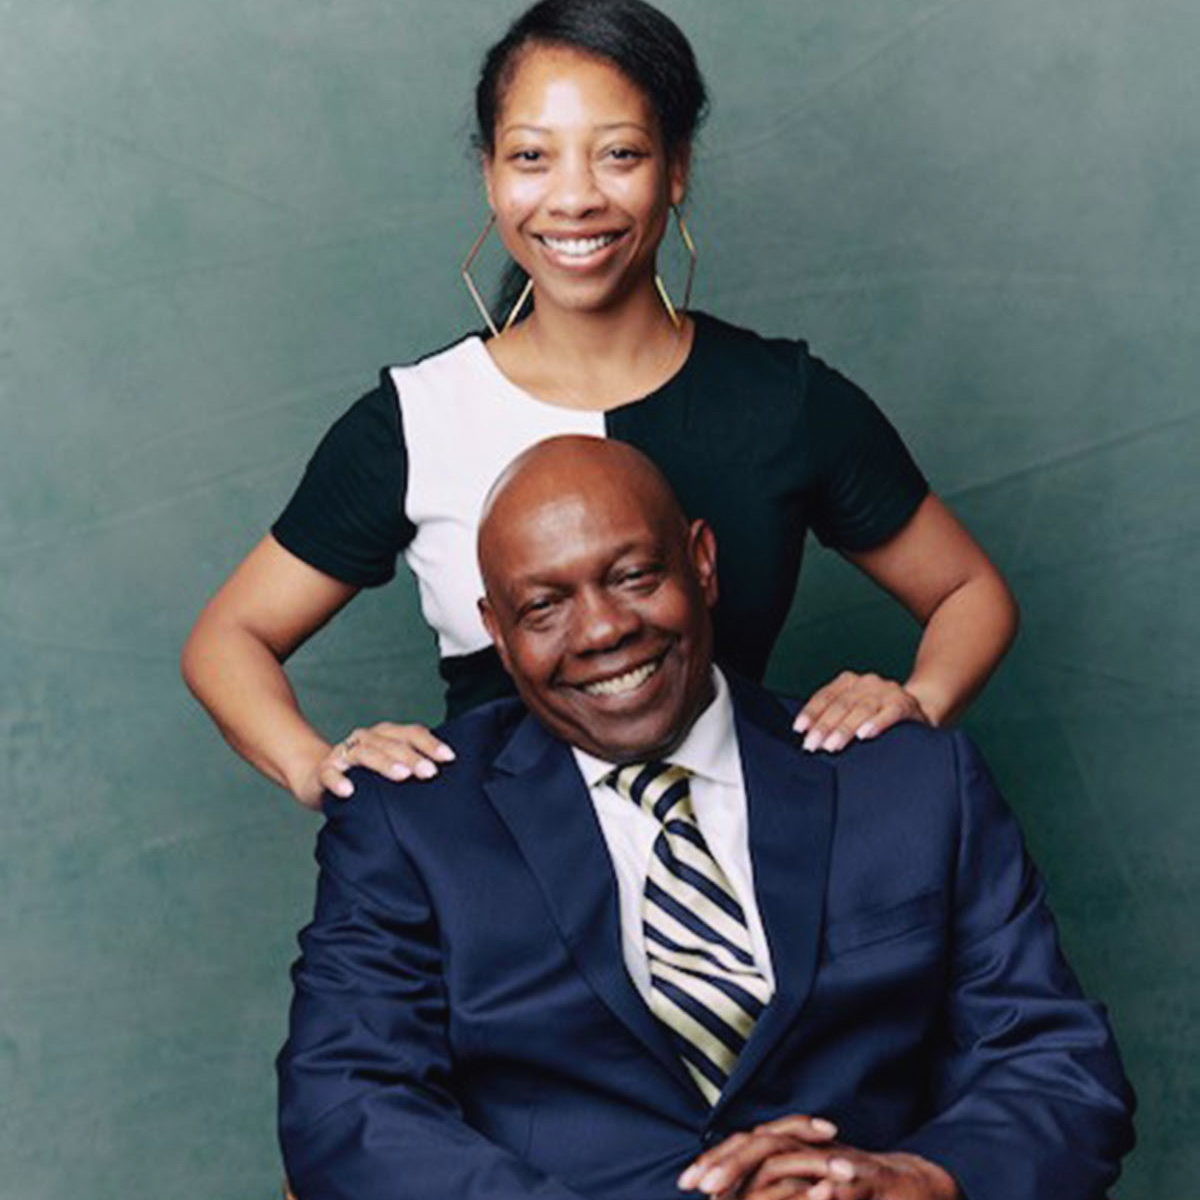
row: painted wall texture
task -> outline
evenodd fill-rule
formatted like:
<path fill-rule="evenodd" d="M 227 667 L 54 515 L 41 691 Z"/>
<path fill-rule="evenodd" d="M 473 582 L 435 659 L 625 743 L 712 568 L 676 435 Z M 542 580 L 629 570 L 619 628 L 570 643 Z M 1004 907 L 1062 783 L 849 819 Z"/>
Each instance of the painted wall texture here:
<path fill-rule="evenodd" d="M 469 95 L 479 55 L 517 7 L 508 0 L 309 0 L 167 4 L 145 0 L 2 0 L 0 27 L 0 1196 L 10 1200 L 273 1196 L 278 1186 L 272 1059 L 283 1034 L 294 934 L 310 910 L 315 822 L 233 759 L 179 684 L 175 656 L 199 605 L 278 512 L 324 426 L 389 363 L 445 343 L 477 322 L 456 270 L 486 211 L 467 147 Z M 1024 605 L 1025 628 L 1012 658 L 968 718 L 1047 871 L 1066 942 L 1087 985 L 1108 1002 L 1141 1097 L 1141 1143 L 1118 1193 L 1125 1200 L 1188 1195 L 1200 1166 L 1200 802 L 1200 521 L 1200 72 L 1200 7 L 1190 0 L 673 0 L 708 72 L 715 108 L 697 154 L 690 218 L 701 253 L 697 304 L 767 332 L 797 334 L 876 395 L 935 482 L 1009 573 Z M 383 716 L 436 719 L 439 709 L 432 645 L 405 580 L 360 600 L 296 659 L 295 680 L 313 717 L 331 733 Z M 815 549 L 771 678 L 802 691 L 843 666 L 902 671 L 916 636 L 905 617 L 833 557 Z"/>

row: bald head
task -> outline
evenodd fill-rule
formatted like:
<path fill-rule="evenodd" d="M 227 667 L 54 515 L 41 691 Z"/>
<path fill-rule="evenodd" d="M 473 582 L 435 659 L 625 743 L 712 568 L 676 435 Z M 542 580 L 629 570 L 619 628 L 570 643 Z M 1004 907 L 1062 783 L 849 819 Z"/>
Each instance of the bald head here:
<path fill-rule="evenodd" d="M 479 607 L 485 624 L 526 706 L 557 736 L 608 761 L 624 762 L 665 753 L 679 741 L 712 695 L 710 606 L 716 601 L 715 548 L 711 532 L 701 520 L 689 524 L 663 475 L 641 453 L 620 442 L 569 435 L 539 443 L 512 461 L 488 494 L 479 528 L 478 553 L 486 594 Z"/>
<path fill-rule="evenodd" d="M 686 537 L 687 523 L 683 510 L 662 473 L 644 454 L 622 442 L 582 435 L 563 435 L 539 442 L 514 458 L 493 484 L 485 500 L 478 530 L 477 552 L 485 584 L 490 590 L 489 575 L 497 570 L 497 543 L 503 541 L 503 530 L 545 507 L 580 505 L 594 512 L 604 512 L 614 500 L 635 501 L 650 521 L 678 529 L 680 537 Z"/>

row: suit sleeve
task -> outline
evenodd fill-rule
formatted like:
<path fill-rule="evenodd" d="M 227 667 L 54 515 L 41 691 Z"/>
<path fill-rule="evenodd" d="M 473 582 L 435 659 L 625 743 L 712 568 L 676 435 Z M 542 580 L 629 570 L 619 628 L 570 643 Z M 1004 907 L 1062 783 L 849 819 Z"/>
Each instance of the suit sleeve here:
<path fill-rule="evenodd" d="M 576 1200 L 582 1198 L 471 1129 L 455 1096 L 453 1061 L 447 1035 L 447 1008 L 436 919 L 418 873 L 397 841 L 370 774 L 361 773 L 353 799 L 330 805 L 318 843 L 319 883 L 314 921 L 301 933 L 301 957 L 293 969 L 294 992 L 288 1039 L 278 1059 L 280 1137 L 288 1177 L 299 1200 Z"/>
<path fill-rule="evenodd" d="M 953 975 L 949 983 L 945 1059 L 936 1100 L 938 1115 L 898 1147 L 940 1164 L 954 1176 L 967 1200 L 1011 1200 L 1053 1197 L 1057 1200 L 1100 1200 L 1119 1173 L 1120 1158 L 1133 1146 L 1132 1096 L 1103 1008 L 1086 1000 L 1060 951 L 1055 923 L 1046 902 L 1044 884 L 1028 856 L 1016 822 L 998 794 L 977 751 L 962 734 L 954 734 L 961 823 L 956 881 Z"/>

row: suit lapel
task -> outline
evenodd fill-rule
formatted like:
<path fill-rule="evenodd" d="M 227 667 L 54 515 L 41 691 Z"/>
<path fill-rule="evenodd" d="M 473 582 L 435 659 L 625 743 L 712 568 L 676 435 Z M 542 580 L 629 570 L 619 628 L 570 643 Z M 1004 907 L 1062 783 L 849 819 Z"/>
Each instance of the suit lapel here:
<path fill-rule="evenodd" d="M 484 785 L 490 800 L 511 833 L 545 897 L 549 909 L 582 975 L 611 1011 L 700 1103 L 700 1097 L 662 1026 L 652 1014 L 626 972 L 622 951 L 617 887 L 608 852 L 588 791 L 569 749 L 548 735 L 531 715 L 526 717 L 495 761 L 493 773 Z"/>
<path fill-rule="evenodd" d="M 799 752 L 787 713 L 771 696 L 755 687 L 731 677 L 737 731 L 747 795 L 749 835 L 756 896 L 765 929 L 776 980 L 775 996 L 758 1022 L 721 1096 L 718 1111 L 749 1081 L 797 1019 L 810 990 L 818 960 L 834 813 L 834 771 L 828 766 Z"/>

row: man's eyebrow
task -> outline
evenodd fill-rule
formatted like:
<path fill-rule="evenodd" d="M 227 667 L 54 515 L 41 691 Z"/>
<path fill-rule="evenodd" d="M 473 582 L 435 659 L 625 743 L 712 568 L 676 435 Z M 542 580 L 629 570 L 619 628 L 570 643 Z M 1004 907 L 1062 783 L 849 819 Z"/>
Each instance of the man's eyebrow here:
<path fill-rule="evenodd" d="M 500 589 L 512 604 L 516 605 L 526 599 L 531 592 L 544 592 L 549 591 L 560 592 L 564 590 L 562 582 L 551 577 L 540 574 L 529 574 L 521 577 L 512 577 L 502 582 Z"/>
<path fill-rule="evenodd" d="M 571 580 L 564 581 L 556 565 L 552 564 L 546 567 L 534 568 L 522 574 L 511 574 L 500 583 L 500 588 L 512 598 L 522 591 L 533 590 L 569 591 L 573 585 Z M 617 569 L 622 565 L 621 560 L 631 555 L 637 555 L 659 563 L 665 558 L 665 549 L 657 541 L 649 542 L 638 539 L 632 539 L 606 553 L 605 572 Z"/>

